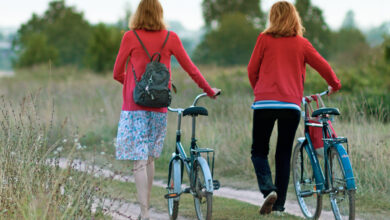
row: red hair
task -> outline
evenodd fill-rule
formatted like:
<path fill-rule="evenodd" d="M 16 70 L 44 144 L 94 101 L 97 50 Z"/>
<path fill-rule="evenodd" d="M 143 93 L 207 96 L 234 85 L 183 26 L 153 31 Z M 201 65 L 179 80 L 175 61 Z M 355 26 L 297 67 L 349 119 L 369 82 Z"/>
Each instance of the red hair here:
<path fill-rule="evenodd" d="M 135 13 L 132 17 L 130 23 L 129 28 L 133 30 L 140 29 L 148 30 L 151 31 L 155 31 L 162 30 L 166 29 L 166 25 L 163 18 L 163 10 L 162 6 L 158 0 L 141 0 Z"/>
<path fill-rule="evenodd" d="M 301 19 L 298 12 L 293 4 L 289 2 L 285 1 L 279 1 L 274 4 L 271 8 L 269 15 L 269 27 L 262 33 L 273 35 L 271 36 L 278 37 L 301 36 L 303 36 L 304 28 L 301 23 Z"/>

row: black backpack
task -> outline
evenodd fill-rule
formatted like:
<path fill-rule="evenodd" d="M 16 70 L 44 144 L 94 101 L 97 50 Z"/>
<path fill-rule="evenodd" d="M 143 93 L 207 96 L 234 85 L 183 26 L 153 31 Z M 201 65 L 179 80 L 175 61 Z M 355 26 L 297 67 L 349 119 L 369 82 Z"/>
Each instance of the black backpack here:
<path fill-rule="evenodd" d="M 143 106 L 156 108 L 167 107 L 171 104 L 171 92 L 168 86 L 170 78 L 170 73 L 164 63 L 160 63 L 161 55 L 160 53 L 163 49 L 169 37 L 170 32 L 168 30 L 167 36 L 164 42 L 160 51 L 155 53 L 151 56 L 135 30 L 132 30 L 138 39 L 148 56 L 150 61 L 147 65 L 144 73 L 138 82 L 134 68 L 133 66 L 132 68 L 136 85 L 133 94 L 133 98 L 136 104 Z"/>

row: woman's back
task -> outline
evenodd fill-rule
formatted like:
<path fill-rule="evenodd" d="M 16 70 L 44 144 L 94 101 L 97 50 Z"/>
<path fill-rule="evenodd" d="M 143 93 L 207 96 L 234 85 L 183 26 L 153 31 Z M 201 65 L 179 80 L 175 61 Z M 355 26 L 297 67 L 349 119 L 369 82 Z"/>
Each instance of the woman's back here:
<path fill-rule="evenodd" d="M 338 80 L 327 62 L 313 47 L 308 40 L 300 36 L 280 37 L 273 37 L 273 35 L 261 33 L 258 38 L 255 48 L 248 66 L 248 73 L 252 87 L 253 87 L 256 100 L 276 100 L 294 103 L 299 105 L 303 94 L 303 86 L 306 75 L 306 62 L 320 73 L 332 87 L 338 89 L 340 86 Z"/>
<path fill-rule="evenodd" d="M 114 78 L 123 84 L 123 103 L 122 110 L 141 110 L 159 112 L 167 112 L 167 108 L 152 108 L 136 105 L 133 99 L 133 92 L 135 85 L 133 71 L 134 71 L 138 80 L 140 79 L 145 70 L 146 65 L 151 61 L 133 31 L 127 31 L 122 40 L 119 52 L 114 67 Z M 177 34 L 171 31 L 165 46 L 161 51 L 161 49 L 169 31 L 165 30 L 153 31 L 139 30 L 135 30 L 151 56 L 155 53 L 159 52 L 161 56 L 160 62 L 166 65 L 170 73 L 171 71 L 171 55 L 175 56 L 182 67 L 201 88 L 211 97 L 214 93 L 198 69 L 193 63 L 187 54 Z M 130 59 L 125 70 L 126 62 L 130 56 Z"/>

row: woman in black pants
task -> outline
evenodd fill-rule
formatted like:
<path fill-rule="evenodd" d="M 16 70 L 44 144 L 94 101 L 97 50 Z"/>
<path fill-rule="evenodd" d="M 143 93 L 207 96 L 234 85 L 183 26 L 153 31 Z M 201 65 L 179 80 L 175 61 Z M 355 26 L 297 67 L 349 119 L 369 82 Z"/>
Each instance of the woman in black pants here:
<path fill-rule="evenodd" d="M 316 51 L 308 40 L 303 37 L 303 29 L 298 12 L 291 3 L 284 1 L 279 1 L 272 6 L 269 16 L 269 27 L 259 35 L 248 67 L 248 76 L 255 96 L 255 100 L 252 106 L 254 110 L 253 127 L 253 139 L 251 157 L 255 170 L 260 190 L 265 197 L 265 201 L 260 210 L 260 214 L 267 214 L 273 211 L 284 211 L 284 207 L 289 179 L 291 153 L 295 135 L 300 119 L 300 104 L 302 99 L 306 68 L 306 63 L 313 67 L 328 83 L 330 92 L 339 90 L 341 85 L 332 69 L 325 59 Z M 272 176 L 268 160 L 270 137 L 276 120 L 278 133 L 275 160 L 275 182 L 272 181 Z"/>

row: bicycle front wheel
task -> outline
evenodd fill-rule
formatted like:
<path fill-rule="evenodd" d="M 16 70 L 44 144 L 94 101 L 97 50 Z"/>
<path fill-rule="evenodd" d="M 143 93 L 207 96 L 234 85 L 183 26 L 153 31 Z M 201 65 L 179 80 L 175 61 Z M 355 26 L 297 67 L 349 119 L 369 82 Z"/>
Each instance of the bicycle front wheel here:
<path fill-rule="evenodd" d="M 345 177 L 344 168 L 339 154 L 336 149 L 336 148 L 331 147 L 329 153 L 330 172 L 329 175 L 330 179 L 332 188 L 332 192 L 330 194 L 330 199 L 332 210 L 336 219 L 339 220 L 351 220 L 355 219 L 355 190 L 348 190 L 347 187 Z"/>
<path fill-rule="evenodd" d="M 212 216 L 212 198 L 213 194 L 211 192 L 207 192 L 206 189 L 206 177 L 204 169 L 198 162 L 195 162 L 194 165 L 194 181 L 194 188 L 195 192 L 194 197 L 194 201 L 195 209 L 198 220 L 211 220 Z"/>
<path fill-rule="evenodd" d="M 314 176 L 314 173 L 310 159 L 305 149 L 305 145 L 298 143 L 294 149 L 292 161 L 292 171 L 294 186 L 298 202 L 302 212 L 306 218 L 311 219 L 318 219 L 321 213 L 322 207 L 322 196 L 316 192 L 316 184 Z"/>
<path fill-rule="evenodd" d="M 168 185 L 167 190 L 168 188 L 168 194 L 179 194 L 181 191 L 181 161 L 179 160 L 173 160 L 171 166 L 169 173 L 170 171 L 170 177 L 168 180 Z M 176 220 L 178 216 L 179 205 L 179 201 L 180 197 L 175 197 L 177 198 L 168 198 L 168 213 L 171 220 Z"/>

